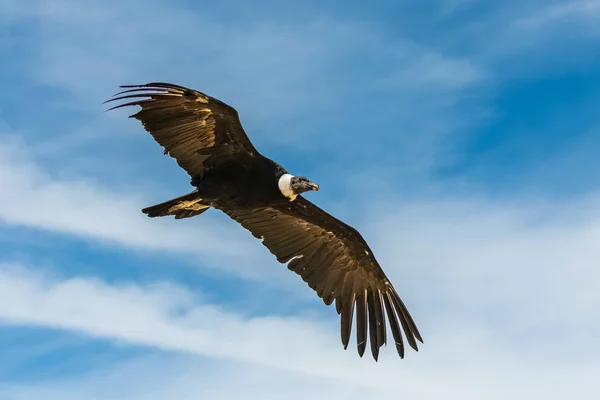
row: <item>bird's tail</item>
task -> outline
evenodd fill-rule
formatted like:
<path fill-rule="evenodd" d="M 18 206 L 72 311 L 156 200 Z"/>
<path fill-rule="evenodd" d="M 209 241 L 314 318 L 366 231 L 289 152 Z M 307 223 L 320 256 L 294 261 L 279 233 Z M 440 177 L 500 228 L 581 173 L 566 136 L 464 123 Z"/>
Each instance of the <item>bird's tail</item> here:
<path fill-rule="evenodd" d="M 198 193 L 196 190 L 187 194 L 167 201 L 162 203 L 144 208 L 142 212 L 150 217 L 159 217 L 173 215 L 177 219 L 189 218 L 201 214 L 210 208 L 210 206 L 203 203 L 203 199 L 200 198 Z"/>

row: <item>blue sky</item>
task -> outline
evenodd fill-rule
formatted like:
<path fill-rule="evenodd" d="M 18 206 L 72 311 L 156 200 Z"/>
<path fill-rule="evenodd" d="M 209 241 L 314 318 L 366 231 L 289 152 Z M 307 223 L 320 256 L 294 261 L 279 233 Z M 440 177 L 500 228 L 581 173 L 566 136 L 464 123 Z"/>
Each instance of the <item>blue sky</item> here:
<path fill-rule="evenodd" d="M 0 399 L 118 399 L 139 400 L 215 398 L 302 399 L 309 395 L 332 399 L 403 396 L 412 399 L 478 399 L 591 397 L 600 371 L 599 324 L 600 192 L 598 148 L 600 144 L 600 0 L 512 1 L 447 0 L 356 2 L 221 1 L 209 6 L 194 1 L 0 1 L 0 195 Z M 426 343 L 400 361 L 391 346 L 382 350 L 378 364 L 341 348 L 338 318 L 300 279 L 281 265 L 250 234 L 217 211 L 190 220 L 148 219 L 140 209 L 189 191 L 189 179 L 129 114 L 131 109 L 104 113 L 102 102 L 118 91 L 118 85 L 168 81 L 202 90 L 236 107 L 251 138 L 262 153 L 322 185 L 309 199 L 361 230 L 416 320 Z"/>

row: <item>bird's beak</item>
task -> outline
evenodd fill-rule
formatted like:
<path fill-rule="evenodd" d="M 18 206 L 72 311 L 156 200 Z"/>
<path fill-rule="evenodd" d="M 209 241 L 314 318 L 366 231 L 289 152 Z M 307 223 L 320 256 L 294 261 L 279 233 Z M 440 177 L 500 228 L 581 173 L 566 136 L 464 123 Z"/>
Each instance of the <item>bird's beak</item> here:
<path fill-rule="evenodd" d="M 317 183 L 311 182 L 309 184 L 310 189 L 314 191 L 318 191 L 319 189 L 319 185 Z"/>

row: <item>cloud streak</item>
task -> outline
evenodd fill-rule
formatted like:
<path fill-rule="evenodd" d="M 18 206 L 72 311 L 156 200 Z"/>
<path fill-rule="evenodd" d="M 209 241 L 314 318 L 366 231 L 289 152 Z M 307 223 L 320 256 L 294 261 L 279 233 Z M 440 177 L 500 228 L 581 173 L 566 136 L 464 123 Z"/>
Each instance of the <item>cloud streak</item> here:
<path fill-rule="evenodd" d="M 287 371 L 326 380 L 340 385 L 375 390 L 383 395 L 401 394 L 415 396 L 433 397 L 450 392 L 458 398 L 479 398 L 485 394 L 500 399 L 514 392 L 558 398 L 564 393 L 561 383 L 538 385 L 549 376 L 567 376 L 581 394 L 587 393 L 593 383 L 585 378 L 593 375 L 600 367 L 594 358 L 571 369 L 572 361 L 565 357 L 559 361 L 542 356 L 548 348 L 554 348 L 556 337 L 542 346 L 524 351 L 508 341 L 514 334 L 510 329 L 494 330 L 482 319 L 464 320 L 450 314 L 442 330 L 438 321 L 436 330 L 430 329 L 429 339 L 422 353 L 411 353 L 401 362 L 389 348 L 377 365 L 369 359 L 360 359 L 351 351 L 345 352 L 333 343 L 337 338 L 337 331 L 323 320 L 302 317 L 259 316 L 249 318 L 202 301 L 197 295 L 182 287 L 164 283 L 144 285 L 128 283 L 108 284 L 99 280 L 44 275 L 23 266 L 1 264 L 0 269 L 0 320 L 8 324 L 36 326 L 73 331 L 90 337 L 227 360 L 274 371 Z M 593 343 L 593 336 L 579 335 L 580 344 Z M 572 305 L 574 300 L 565 295 L 563 302 Z M 481 288 L 491 298 L 495 292 Z M 525 382 L 519 378 L 524 372 L 528 378 Z M 516 321 L 504 321 L 508 326 Z M 517 336 L 528 336 L 524 331 Z"/>
<path fill-rule="evenodd" d="M 567 21 L 573 21 L 586 22 L 590 23 L 587 28 L 593 29 L 593 22 L 598 20 L 600 13 L 600 1 L 596 0 L 581 0 L 577 1 L 570 1 L 551 4 L 538 10 L 530 16 L 515 21 L 515 26 L 524 29 L 544 29 L 549 27 L 554 24 Z"/>
<path fill-rule="evenodd" d="M 29 159 L 27 149 L 9 136 L 4 136 L 4 144 L 0 146 L 0 186 L 4 188 L 0 193 L 0 220 L 6 224 L 34 229 L 40 229 L 89 241 L 157 253 L 167 251 L 191 262 L 195 256 L 202 255 L 202 267 L 217 265 L 225 272 L 234 272 L 241 276 L 259 278 L 263 271 L 260 267 L 249 269 L 240 265 L 240 260 L 265 260 L 268 256 L 243 229 L 225 217 L 219 218 L 204 216 L 200 225 L 192 226 L 168 220 L 151 220 L 139 211 L 149 202 L 139 193 L 124 193 L 81 179 L 59 179 L 43 170 Z"/>

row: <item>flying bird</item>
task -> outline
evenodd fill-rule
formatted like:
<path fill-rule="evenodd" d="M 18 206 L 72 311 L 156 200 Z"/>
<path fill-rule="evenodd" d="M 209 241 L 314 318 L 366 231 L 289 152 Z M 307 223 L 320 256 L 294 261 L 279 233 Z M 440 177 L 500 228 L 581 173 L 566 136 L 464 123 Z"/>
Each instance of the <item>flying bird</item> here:
<path fill-rule="evenodd" d="M 219 100 L 199 91 L 170 83 L 149 83 L 142 85 L 124 85 L 122 90 L 106 102 L 122 101 L 108 110 L 129 106 L 140 106 L 139 112 L 129 117 L 139 120 L 150 134 L 191 178 L 191 184 L 195 189 L 190 193 L 141 210 L 149 217 L 173 216 L 177 219 L 188 218 L 199 215 L 212 208 L 222 211 L 250 232 L 282 263 L 302 278 L 328 306 L 334 303 L 341 320 L 341 340 L 345 350 L 348 346 L 355 317 L 358 354 L 362 357 L 369 339 L 372 356 L 377 362 L 380 348 L 387 342 L 387 325 L 389 325 L 397 352 L 402 359 L 406 351 L 402 331 L 409 345 L 418 352 L 417 341 L 423 341 L 413 319 L 366 242 L 357 230 L 331 215 L 303 197 L 302 193 L 319 190 L 319 185 L 303 176 L 293 175 L 278 163 L 260 154 L 244 131 L 236 109 Z"/>

